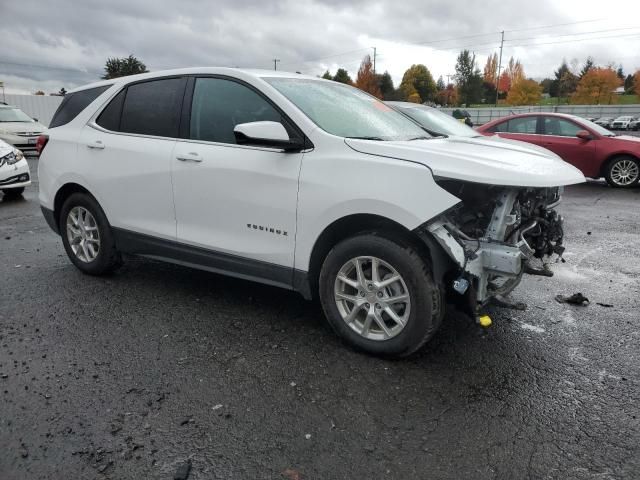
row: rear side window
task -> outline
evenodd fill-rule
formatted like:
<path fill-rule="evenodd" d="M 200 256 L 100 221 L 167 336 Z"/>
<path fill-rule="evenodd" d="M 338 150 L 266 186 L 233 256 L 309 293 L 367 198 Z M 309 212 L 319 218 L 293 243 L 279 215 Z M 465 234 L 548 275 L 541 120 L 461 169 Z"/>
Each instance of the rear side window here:
<path fill-rule="evenodd" d="M 529 134 L 537 134 L 537 117 L 533 116 L 534 117 L 526 117 L 514 118 L 494 126 L 491 130 L 493 132 L 497 132 Z"/>
<path fill-rule="evenodd" d="M 104 85 L 106 86 L 97 87 L 67 94 L 56 111 L 50 123 L 49 128 L 53 128 L 67 124 L 71 121 L 83 110 L 100 95 L 109 88 L 112 86 L 110 85 Z"/>
<path fill-rule="evenodd" d="M 248 87 L 237 82 L 218 78 L 197 78 L 195 84 L 191 109 L 190 130 L 190 138 L 214 142 L 235 144 L 234 127 L 239 124 L 258 121 L 266 121 L 283 122 L 282 116 L 270 103 L 257 93 Z"/>
<path fill-rule="evenodd" d="M 168 137 L 178 137 L 179 123 L 181 112 L 181 106 L 186 82 L 184 78 L 167 78 L 169 79 L 156 80 L 130 85 L 126 90 L 122 107 L 122 111 L 118 130 L 122 132 Z"/>
<path fill-rule="evenodd" d="M 110 102 L 97 119 L 95 123 L 108 130 L 115 131 L 119 131 L 122 108 L 124 101 L 126 89 L 118 93 Z"/>

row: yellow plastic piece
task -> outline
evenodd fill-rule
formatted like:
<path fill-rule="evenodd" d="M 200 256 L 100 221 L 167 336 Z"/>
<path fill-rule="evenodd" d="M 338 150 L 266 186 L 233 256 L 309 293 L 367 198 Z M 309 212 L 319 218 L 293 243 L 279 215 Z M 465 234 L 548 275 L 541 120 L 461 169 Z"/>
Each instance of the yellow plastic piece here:
<path fill-rule="evenodd" d="M 492 325 L 492 321 L 490 317 L 487 315 L 483 315 L 478 318 L 478 322 L 483 328 L 487 328 L 491 326 Z"/>

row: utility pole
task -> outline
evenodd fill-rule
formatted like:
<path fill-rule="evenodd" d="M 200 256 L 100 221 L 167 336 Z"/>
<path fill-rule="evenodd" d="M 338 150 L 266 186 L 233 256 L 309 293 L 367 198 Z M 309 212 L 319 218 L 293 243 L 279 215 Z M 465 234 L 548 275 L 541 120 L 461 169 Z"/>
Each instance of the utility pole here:
<path fill-rule="evenodd" d="M 273 59 L 274 65 L 274 70 L 277 70 L 277 63 L 280 62 L 280 59 L 275 58 Z"/>
<path fill-rule="evenodd" d="M 496 86 L 496 93 L 495 102 L 496 108 L 498 104 L 499 86 L 500 77 L 501 63 L 503 50 L 504 36 L 504 31 L 502 31 L 501 34 L 501 42 L 500 47 L 499 64 L 497 73 Z"/>
<path fill-rule="evenodd" d="M 373 70 L 374 76 L 376 73 L 376 61 L 377 51 L 376 47 L 372 47 L 373 49 Z"/>

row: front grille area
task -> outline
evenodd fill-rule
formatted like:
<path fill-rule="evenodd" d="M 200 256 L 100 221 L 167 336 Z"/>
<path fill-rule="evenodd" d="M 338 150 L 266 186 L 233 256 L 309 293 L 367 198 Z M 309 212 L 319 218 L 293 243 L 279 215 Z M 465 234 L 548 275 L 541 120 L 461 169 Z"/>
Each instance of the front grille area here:
<path fill-rule="evenodd" d="M 4 186 L 18 183 L 22 183 L 30 180 L 29 174 L 25 173 L 22 174 L 16 175 L 8 178 L 2 181 L 0 181 L 0 186 Z"/>

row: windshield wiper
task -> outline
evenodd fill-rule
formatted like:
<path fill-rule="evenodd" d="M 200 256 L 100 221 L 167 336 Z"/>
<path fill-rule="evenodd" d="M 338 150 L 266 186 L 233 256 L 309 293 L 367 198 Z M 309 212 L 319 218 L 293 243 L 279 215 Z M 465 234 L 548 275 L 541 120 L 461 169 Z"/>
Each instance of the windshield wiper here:
<path fill-rule="evenodd" d="M 408 141 L 419 140 L 427 140 L 435 138 L 434 136 L 426 137 L 428 136 L 417 136 L 415 137 L 409 138 Z M 441 136 L 446 137 L 445 135 L 438 135 L 436 136 Z"/>
<path fill-rule="evenodd" d="M 380 137 L 374 136 L 350 136 L 344 138 L 353 139 L 372 140 L 378 141 L 382 141 L 384 140 Z"/>

